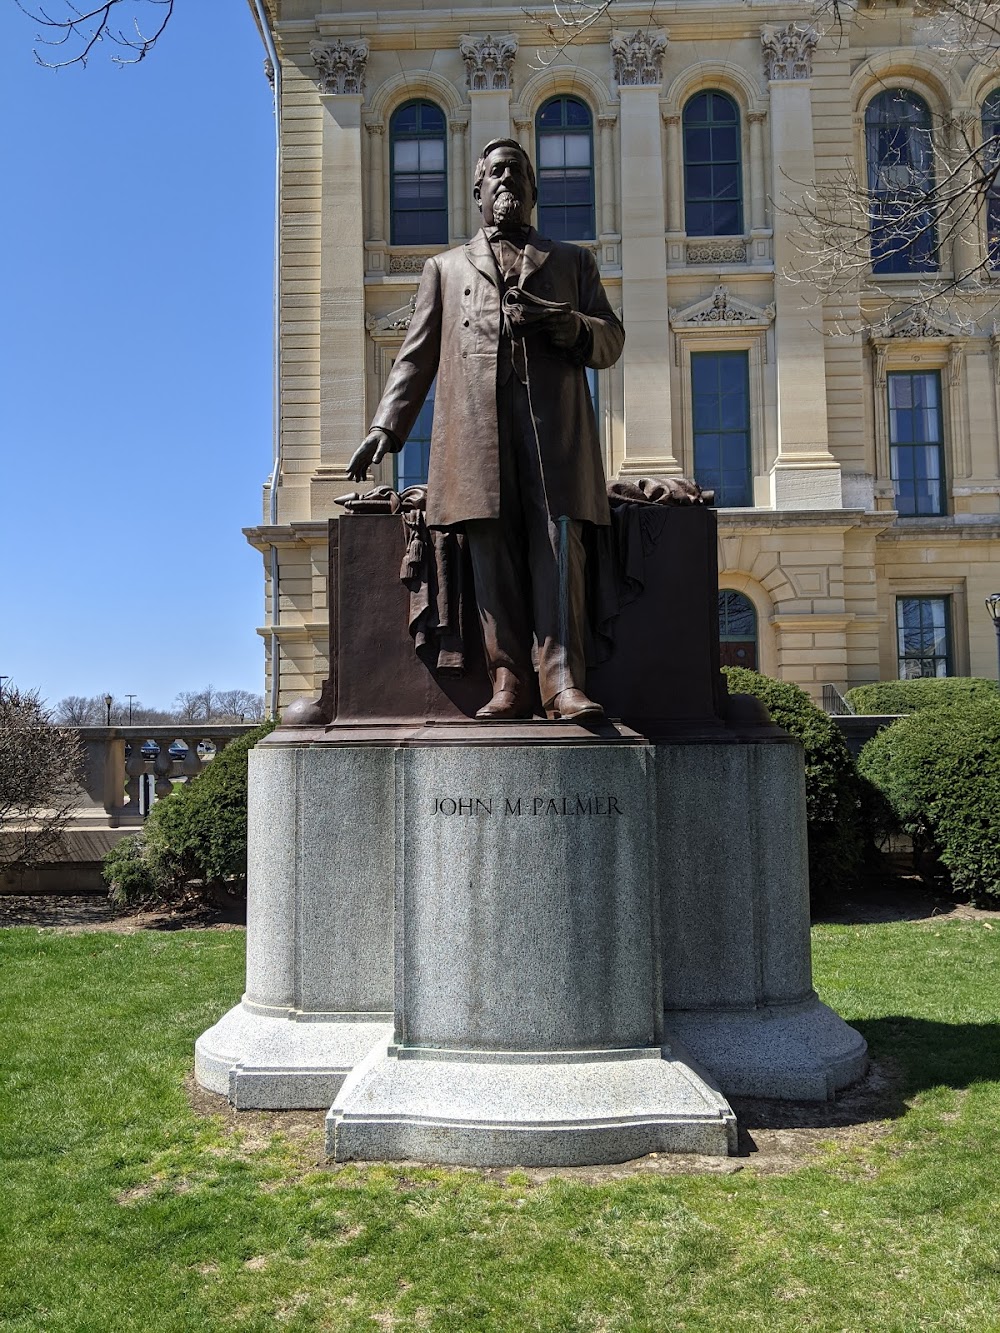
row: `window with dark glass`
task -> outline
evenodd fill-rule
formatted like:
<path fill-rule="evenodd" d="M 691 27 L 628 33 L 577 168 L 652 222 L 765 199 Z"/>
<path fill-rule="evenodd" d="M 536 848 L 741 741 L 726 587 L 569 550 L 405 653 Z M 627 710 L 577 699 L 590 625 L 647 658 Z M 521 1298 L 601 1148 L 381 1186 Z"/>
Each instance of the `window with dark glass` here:
<path fill-rule="evenodd" d="M 915 596 L 896 598 L 896 614 L 898 655 L 898 674 L 900 679 L 949 676 L 951 668 L 950 599 L 945 597 Z"/>
<path fill-rule="evenodd" d="M 685 104 L 683 116 L 685 221 L 688 236 L 722 236 L 743 234 L 740 125 L 739 110 L 733 99 L 722 92 L 708 91 L 696 95 Z"/>
<path fill-rule="evenodd" d="M 985 101 L 982 113 L 982 127 L 984 170 L 987 176 L 986 211 L 988 261 L 991 268 L 1000 268 L 1000 89 L 996 89 Z"/>
<path fill-rule="evenodd" d="M 904 516 L 933 515 L 945 513 L 945 504 L 940 372 L 890 372 L 887 378 L 890 448 L 890 466 L 897 511 Z"/>
<path fill-rule="evenodd" d="M 720 638 L 720 661 L 722 666 L 739 666 L 757 670 L 757 620 L 755 607 L 745 595 L 731 590 L 720 590 L 718 597 L 719 630 Z"/>
<path fill-rule="evenodd" d="M 446 244 L 448 239 L 447 177 L 446 170 L 446 126 L 444 114 L 438 107 L 428 101 L 411 101 L 398 108 L 390 119 L 390 242 L 397 245 Z"/>
<path fill-rule="evenodd" d="M 395 457 L 395 489 L 400 492 L 408 487 L 426 484 L 428 476 L 436 383 L 436 379 L 432 384 L 403 448 Z"/>
<path fill-rule="evenodd" d="M 702 489 L 715 489 L 715 504 L 720 507 L 743 507 L 752 505 L 750 433 L 749 358 L 747 351 L 692 353 L 691 360 L 695 479 Z"/>
<path fill-rule="evenodd" d="M 591 112 L 585 103 L 575 97 L 561 96 L 551 99 L 542 106 L 536 118 L 538 199 L 537 206 L 538 228 L 543 235 L 558 240 L 593 239 L 596 235 L 594 207 L 593 130 Z"/>
<path fill-rule="evenodd" d="M 938 266 L 935 222 L 927 203 L 934 184 L 930 109 L 921 97 L 905 89 L 889 89 L 872 98 L 865 112 L 867 170 L 871 218 L 871 256 L 874 273 L 932 272 Z"/>

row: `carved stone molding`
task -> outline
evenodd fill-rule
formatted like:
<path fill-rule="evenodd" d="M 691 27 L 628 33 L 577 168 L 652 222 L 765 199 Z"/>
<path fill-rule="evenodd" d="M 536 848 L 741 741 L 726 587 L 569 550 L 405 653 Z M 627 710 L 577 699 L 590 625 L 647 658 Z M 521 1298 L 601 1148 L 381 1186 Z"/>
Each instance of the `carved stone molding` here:
<path fill-rule="evenodd" d="M 775 315 L 774 303 L 761 307 L 733 296 L 725 284 L 715 287 L 711 296 L 684 308 L 671 308 L 669 312 L 670 326 L 675 329 L 699 328 L 708 325 L 716 325 L 765 328 L 773 322 Z"/>
<path fill-rule="evenodd" d="M 362 95 L 364 90 L 364 77 L 369 54 L 368 42 L 360 39 L 338 40 L 314 45 L 310 51 L 320 76 L 319 88 L 323 95 Z"/>
<path fill-rule="evenodd" d="M 275 71 L 273 63 L 268 55 L 264 60 L 263 65 L 265 76 L 273 91 L 275 84 Z"/>
<path fill-rule="evenodd" d="M 939 318 L 934 317 L 925 309 L 911 307 L 872 327 L 870 337 L 874 343 L 891 339 L 908 341 L 931 340 L 941 341 L 968 337 L 969 330 Z"/>
<path fill-rule="evenodd" d="M 654 86 L 662 83 L 662 64 L 667 42 L 665 35 L 638 30 L 630 35 L 613 35 L 610 42 L 615 77 L 620 87 L 641 86 Z"/>
<path fill-rule="evenodd" d="M 467 86 L 470 91 L 497 91 L 510 90 L 512 86 L 512 69 L 517 50 L 517 40 L 511 35 L 495 37 L 491 34 L 482 37 L 474 36 L 464 37 L 460 44 L 460 52 L 466 66 Z"/>
<path fill-rule="evenodd" d="M 692 265 L 745 263 L 747 258 L 746 245 L 741 239 L 732 241 L 700 243 L 689 242 L 687 246 L 687 262 Z"/>
<path fill-rule="evenodd" d="M 427 259 L 437 252 L 433 249 L 414 254 L 391 254 L 389 258 L 389 266 L 388 270 L 390 274 L 420 274 Z"/>
<path fill-rule="evenodd" d="M 819 30 L 810 25 L 793 22 L 780 29 L 768 25 L 762 29 L 761 38 L 766 76 L 770 81 L 804 80 L 812 77 L 812 61 L 813 53 L 821 35 Z"/>
<path fill-rule="evenodd" d="M 406 332 L 409 328 L 416 302 L 415 291 L 406 305 L 381 317 L 376 317 L 369 314 L 365 322 L 367 331 L 376 340 L 394 337 Z"/>

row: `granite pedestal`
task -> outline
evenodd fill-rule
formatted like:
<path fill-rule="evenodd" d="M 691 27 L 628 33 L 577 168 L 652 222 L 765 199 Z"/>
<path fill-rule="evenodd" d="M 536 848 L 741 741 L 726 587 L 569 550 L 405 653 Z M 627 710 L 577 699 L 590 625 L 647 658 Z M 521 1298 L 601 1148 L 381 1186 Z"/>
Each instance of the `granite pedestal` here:
<path fill-rule="evenodd" d="M 540 723 L 552 740 L 518 741 L 497 727 L 494 743 L 434 744 L 431 737 L 414 737 L 396 753 L 396 993 L 394 1040 L 371 1058 L 344 1084 L 328 1116 L 328 1149 L 337 1159 L 414 1157 L 470 1165 L 535 1165 L 618 1161 L 656 1151 L 726 1153 L 735 1142 L 735 1118 L 721 1094 L 663 1042 L 656 861 L 654 749 L 636 735 L 608 727 L 600 738 L 583 732 L 570 744 Z"/>
<path fill-rule="evenodd" d="M 244 999 L 197 1040 L 195 1073 L 202 1086 L 225 1095 L 239 1108 L 327 1108 L 350 1070 L 379 1042 L 391 1035 L 393 1000 L 392 930 L 394 856 L 390 832 L 393 824 L 393 750 L 385 747 L 256 747 L 249 755 L 247 977 Z"/>

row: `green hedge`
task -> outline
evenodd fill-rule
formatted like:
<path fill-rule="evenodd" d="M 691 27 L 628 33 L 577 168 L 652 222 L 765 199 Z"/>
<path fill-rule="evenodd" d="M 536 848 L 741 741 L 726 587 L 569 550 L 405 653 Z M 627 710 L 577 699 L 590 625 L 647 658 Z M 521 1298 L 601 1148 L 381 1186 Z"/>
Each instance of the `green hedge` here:
<path fill-rule="evenodd" d="M 113 900 L 124 903 L 155 899 L 166 901 L 200 897 L 208 899 L 245 893 L 247 846 L 247 752 L 276 725 L 269 722 L 228 743 L 191 783 L 176 786 L 172 794 L 155 803 L 139 836 L 120 841 L 105 857 L 103 873 Z"/>
<path fill-rule="evenodd" d="M 846 692 L 845 697 L 857 714 L 874 715 L 904 715 L 926 709 L 978 700 L 1000 698 L 1000 689 L 995 681 L 982 678 L 945 677 L 886 681 L 854 687 Z"/>
<path fill-rule="evenodd" d="M 884 729 L 865 745 L 858 760 L 860 773 L 883 793 L 899 828 L 912 837 L 918 866 L 925 870 L 944 867 L 953 893 L 977 901 L 1000 901 L 1000 700 L 980 700 L 910 714 Z"/>
<path fill-rule="evenodd" d="M 869 839 L 864 806 L 864 792 L 849 751 L 838 726 L 795 684 L 776 681 L 746 668 L 724 668 L 730 693 L 750 694 L 764 702 L 774 722 L 801 741 L 805 751 L 806 795 L 811 893 L 815 899 L 827 898 L 850 887 L 863 871 Z"/>

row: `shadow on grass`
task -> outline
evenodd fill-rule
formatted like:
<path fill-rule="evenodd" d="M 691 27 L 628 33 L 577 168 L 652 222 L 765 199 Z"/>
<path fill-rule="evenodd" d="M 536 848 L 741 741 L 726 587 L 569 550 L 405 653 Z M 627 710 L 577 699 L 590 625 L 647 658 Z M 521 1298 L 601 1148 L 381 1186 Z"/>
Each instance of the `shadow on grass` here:
<path fill-rule="evenodd" d="M 893 1016 L 852 1023 L 870 1045 L 871 1065 L 867 1076 L 829 1103 L 791 1102 L 759 1098 L 729 1098 L 740 1124 L 740 1155 L 756 1153 L 753 1130 L 841 1130 L 895 1120 L 905 1114 L 913 1097 L 927 1089 L 940 1086 L 961 1090 L 985 1081 L 1000 1080 L 1000 1023 L 950 1024 L 905 1016 Z"/>

